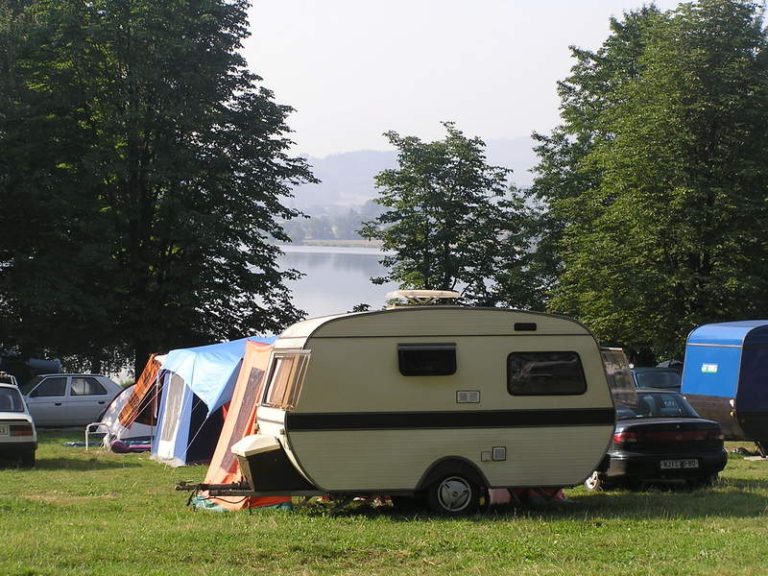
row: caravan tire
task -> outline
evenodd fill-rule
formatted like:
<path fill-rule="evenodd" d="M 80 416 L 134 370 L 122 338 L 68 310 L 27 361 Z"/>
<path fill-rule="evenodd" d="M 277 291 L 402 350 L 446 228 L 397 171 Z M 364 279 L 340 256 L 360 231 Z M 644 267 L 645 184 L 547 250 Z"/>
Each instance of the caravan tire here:
<path fill-rule="evenodd" d="M 476 483 L 462 473 L 447 475 L 430 485 L 427 491 L 427 498 L 430 508 L 436 513 L 449 516 L 463 516 L 476 513 L 480 505 L 480 489 Z"/>

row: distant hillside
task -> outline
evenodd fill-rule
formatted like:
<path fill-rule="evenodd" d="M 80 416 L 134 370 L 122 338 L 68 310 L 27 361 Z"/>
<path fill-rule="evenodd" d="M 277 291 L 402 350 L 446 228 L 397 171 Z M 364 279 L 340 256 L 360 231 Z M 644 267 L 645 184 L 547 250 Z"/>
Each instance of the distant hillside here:
<path fill-rule="evenodd" d="M 309 157 L 308 161 L 312 166 L 314 175 L 322 181 L 319 185 L 307 184 L 297 187 L 294 191 L 295 196 L 288 204 L 310 214 L 317 214 L 344 207 L 360 206 L 375 196 L 374 176 L 382 170 L 397 167 L 396 151 L 355 151 L 333 155 L 323 158 Z M 489 164 L 508 167 L 513 170 L 513 181 L 519 187 L 528 187 L 532 181 L 532 176 L 529 171 L 535 164 L 535 155 L 533 151 L 533 141 L 528 137 L 506 140 L 491 140 L 487 142 L 486 153 Z"/>

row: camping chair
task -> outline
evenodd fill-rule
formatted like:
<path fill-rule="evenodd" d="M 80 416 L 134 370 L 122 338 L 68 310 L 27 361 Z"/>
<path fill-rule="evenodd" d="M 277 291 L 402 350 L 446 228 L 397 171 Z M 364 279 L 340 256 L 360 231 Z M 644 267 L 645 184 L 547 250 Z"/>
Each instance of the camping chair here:
<path fill-rule="evenodd" d="M 93 422 L 88 424 L 85 428 L 84 436 L 85 444 L 85 450 L 89 450 L 89 440 L 91 435 L 100 434 L 104 434 L 109 432 L 109 427 L 106 423 L 102 422 Z M 106 432 L 98 430 L 102 427 L 105 427 Z"/>

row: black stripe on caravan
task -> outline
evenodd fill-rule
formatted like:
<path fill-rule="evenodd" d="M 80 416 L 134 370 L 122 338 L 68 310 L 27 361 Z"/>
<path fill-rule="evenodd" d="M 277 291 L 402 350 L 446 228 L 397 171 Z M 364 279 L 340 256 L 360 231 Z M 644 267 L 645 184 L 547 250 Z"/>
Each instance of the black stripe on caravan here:
<path fill-rule="evenodd" d="M 286 414 L 286 426 L 289 431 L 387 430 L 418 429 L 512 428 L 613 425 L 615 421 L 615 412 L 613 408 L 592 408 L 588 409 L 548 409 L 526 410 L 484 411 L 371 412 L 353 413 L 296 413 L 290 412 Z"/>

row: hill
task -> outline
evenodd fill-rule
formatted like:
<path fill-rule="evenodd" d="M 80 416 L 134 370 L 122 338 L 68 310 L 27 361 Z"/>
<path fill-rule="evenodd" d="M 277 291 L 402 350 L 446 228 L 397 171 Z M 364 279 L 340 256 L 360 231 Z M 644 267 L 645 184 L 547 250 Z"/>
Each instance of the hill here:
<path fill-rule="evenodd" d="M 308 157 L 308 162 L 312 165 L 315 176 L 322 181 L 318 184 L 305 184 L 297 187 L 294 191 L 294 198 L 289 201 L 288 205 L 299 209 L 310 215 L 334 212 L 346 208 L 361 206 L 376 196 L 374 178 L 380 171 L 398 166 L 396 151 L 353 151 L 322 157 Z M 535 164 L 532 139 L 525 137 L 515 139 L 491 140 L 487 142 L 486 153 L 489 164 L 508 167 L 513 170 L 513 182 L 519 187 L 528 187 L 532 181 L 530 170 Z"/>

